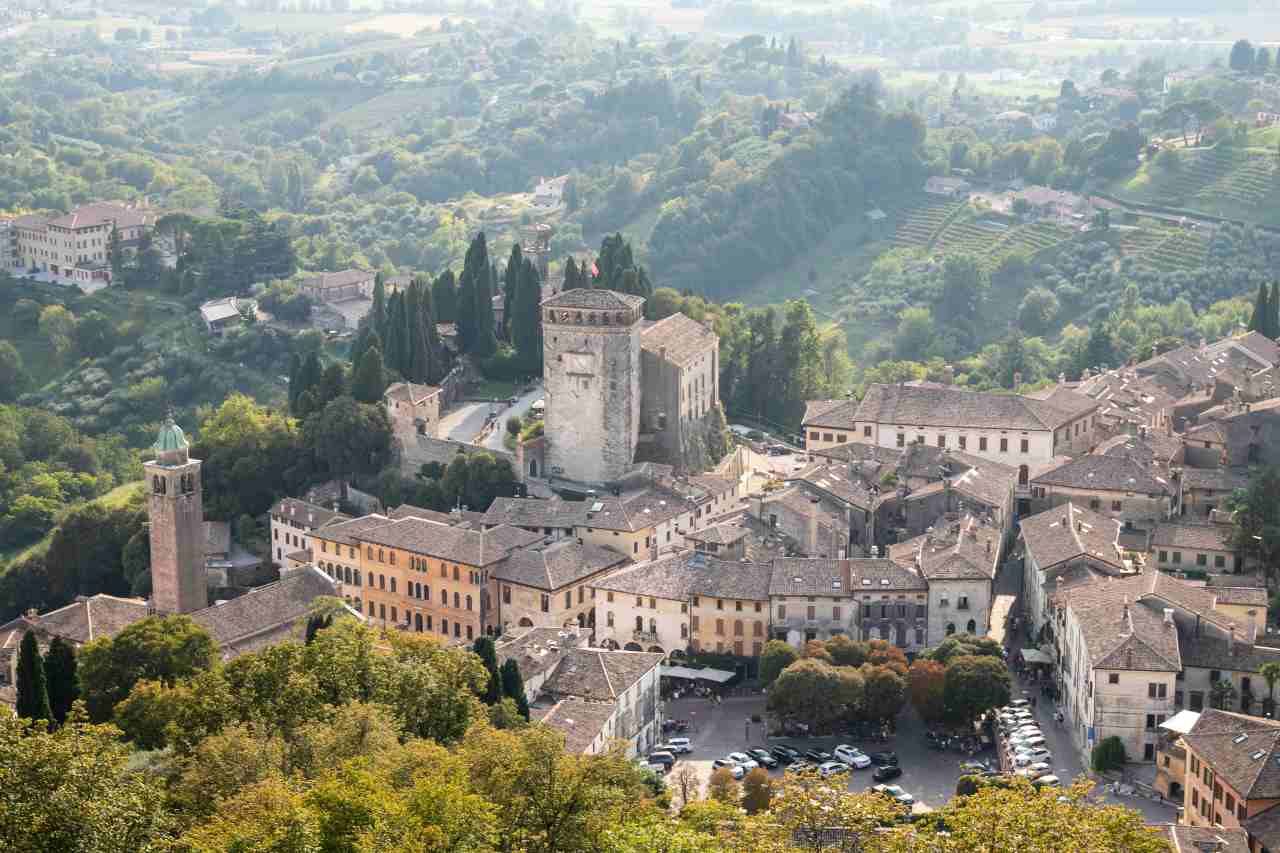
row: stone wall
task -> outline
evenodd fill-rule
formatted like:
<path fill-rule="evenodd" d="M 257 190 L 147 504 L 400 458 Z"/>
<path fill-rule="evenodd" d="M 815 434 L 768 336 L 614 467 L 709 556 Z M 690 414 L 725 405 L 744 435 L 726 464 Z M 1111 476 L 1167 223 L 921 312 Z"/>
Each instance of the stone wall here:
<path fill-rule="evenodd" d="M 550 475 L 584 483 L 602 483 L 620 479 L 633 464 L 639 434 L 641 354 L 638 317 L 630 326 L 592 326 L 544 323 L 544 375 L 546 386 L 546 463 Z"/>

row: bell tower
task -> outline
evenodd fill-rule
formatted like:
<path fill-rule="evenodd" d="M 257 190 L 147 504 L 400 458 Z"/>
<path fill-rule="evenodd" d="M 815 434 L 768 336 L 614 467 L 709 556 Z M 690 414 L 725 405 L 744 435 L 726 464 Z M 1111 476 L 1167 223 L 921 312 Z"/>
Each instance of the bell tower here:
<path fill-rule="evenodd" d="M 144 463 L 149 500 L 152 594 L 153 607 L 161 614 L 189 613 L 208 606 L 207 576 L 205 564 L 205 544 L 200 474 L 201 461 L 189 458 L 189 446 L 183 432 L 169 415 L 163 424 L 153 447 L 154 459 Z"/>

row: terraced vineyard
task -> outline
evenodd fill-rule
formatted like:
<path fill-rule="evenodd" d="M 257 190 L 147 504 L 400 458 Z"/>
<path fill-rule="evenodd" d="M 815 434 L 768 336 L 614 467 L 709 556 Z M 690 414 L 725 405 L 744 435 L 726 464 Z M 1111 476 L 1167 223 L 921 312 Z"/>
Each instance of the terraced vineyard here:
<path fill-rule="evenodd" d="M 1156 245 L 1139 255 L 1140 261 L 1156 269 L 1163 271 L 1192 268 L 1203 265 L 1208 247 L 1208 236 L 1200 232 L 1179 230 L 1171 233 Z"/>
<path fill-rule="evenodd" d="M 934 242 L 934 247 L 977 253 L 985 253 L 1008 233 L 1009 227 L 1003 223 L 986 220 L 966 221 L 952 220 Z"/>
<path fill-rule="evenodd" d="M 1181 166 L 1174 170 L 1161 168 L 1153 163 L 1144 164 L 1137 174 L 1114 185 L 1111 190 L 1124 199 L 1273 225 L 1280 224 L 1280 165 L 1274 150 L 1217 147 L 1209 149 L 1192 149 L 1179 152 Z"/>
<path fill-rule="evenodd" d="M 898 224 L 889 242 L 894 246 L 903 247 L 926 247 L 931 243 L 939 229 L 950 217 L 968 203 L 966 202 L 932 196 L 920 195 L 918 203 L 906 205 L 898 211 L 896 217 Z"/>
<path fill-rule="evenodd" d="M 1125 229 L 1119 243 L 1119 249 L 1124 256 L 1140 256 L 1154 248 L 1168 237 L 1167 232 L 1161 229 L 1143 228 Z"/>
<path fill-rule="evenodd" d="M 996 246 L 996 251 L 1003 253 L 1020 252 L 1034 254 L 1071 238 L 1074 234 L 1070 228 L 1049 222 L 1038 222 L 1020 226 L 1008 232 Z"/>

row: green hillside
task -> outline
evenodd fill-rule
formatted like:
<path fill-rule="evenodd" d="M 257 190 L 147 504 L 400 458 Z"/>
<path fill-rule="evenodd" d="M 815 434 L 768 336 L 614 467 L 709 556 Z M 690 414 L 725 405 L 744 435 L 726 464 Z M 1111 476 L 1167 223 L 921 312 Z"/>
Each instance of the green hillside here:
<path fill-rule="evenodd" d="M 1159 160 L 1146 163 L 1131 177 L 1118 181 L 1108 189 L 1118 197 L 1127 201 L 1154 204 L 1267 225 L 1280 225 L 1280 161 L 1275 150 L 1255 147 L 1239 148 L 1217 146 L 1212 148 L 1180 150 L 1175 153 L 1175 165 L 1169 166 Z"/>

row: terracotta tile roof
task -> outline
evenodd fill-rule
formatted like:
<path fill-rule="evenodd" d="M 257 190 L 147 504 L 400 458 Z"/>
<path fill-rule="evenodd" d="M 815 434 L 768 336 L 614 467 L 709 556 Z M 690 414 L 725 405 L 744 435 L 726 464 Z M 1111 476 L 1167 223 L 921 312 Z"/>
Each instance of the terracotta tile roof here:
<path fill-rule="evenodd" d="M 575 540 L 561 540 L 548 545 L 537 544 L 515 550 L 493 571 L 497 579 L 549 591 L 557 590 L 609 569 L 621 566 L 630 562 L 629 558 L 611 549 L 592 544 L 580 544 Z"/>
<path fill-rule="evenodd" d="M 542 301 L 541 308 L 566 308 L 616 310 L 629 310 L 643 305 L 644 297 L 598 288 L 579 288 L 560 292 Z"/>
<path fill-rule="evenodd" d="M 1069 503 L 1021 520 L 1021 536 L 1028 550 L 1034 557 L 1041 570 L 1078 558 L 1086 557 L 1095 563 L 1119 571 L 1125 570 L 1117 545 L 1120 525 L 1117 521 Z"/>
<path fill-rule="evenodd" d="M 818 400 L 806 402 L 806 409 L 802 422 L 802 426 L 830 427 L 840 429 L 852 429 L 859 403 L 857 400 Z"/>
<path fill-rule="evenodd" d="M 149 611 L 148 604 L 141 599 L 127 599 L 98 593 L 36 617 L 39 630 L 51 636 L 56 635 L 78 644 L 84 644 L 96 638 L 113 636 L 129 625 L 147 616 Z"/>
<path fill-rule="evenodd" d="M 691 541 L 722 545 L 730 545 L 740 541 L 750 535 L 750 531 L 745 527 L 735 524 L 716 524 L 698 531 L 685 533 L 684 537 L 686 541 Z"/>
<path fill-rule="evenodd" d="M 500 665 L 514 658 L 526 683 L 537 676 L 553 670 L 568 649 L 584 647 L 586 638 L 573 629 L 550 627 L 537 627 L 527 629 L 517 636 L 502 638 L 494 644 Z"/>
<path fill-rule="evenodd" d="M 1192 667 L 1243 672 L 1259 672 L 1265 663 L 1280 662 L 1280 649 L 1250 644 L 1245 638 L 1239 638 L 1232 644 L 1228 639 L 1203 635 L 1196 637 L 1186 632 L 1180 632 L 1180 648 L 1184 667 Z"/>
<path fill-rule="evenodd" d="M 380 514 L 371 514 L 362 517 L 345 521 L 336 521 L 313 533 L 313 536 L 341 544 L 355 545 L 362 541 L 360 537 L 372 530 L 390 524 L 392 520 Z"/>
<path fill-rule="evenodd" d="M 1240 606 L 1267 607 L 1269 603 L 1266 589 L 1259 587 L 1235 586 L 1221 586 L 1212 584 L 1206 587 L 1213 592 L 1218 602 L 1223 604 Z M 1226 580 L 1232 580 L 1237 576 L 1231 576 Z"/>
<path fill-rule="evenodd" d="M 554 672 L 544 684 L 543 689 L 546 693 L 559 698 L 572 696 L 595 702 L 607 702 L 612 710 L 615 701 L 647 673 L 659 666 L 664 657 L 663 653 L 654 653 L 592 649 L 571 649 L 564 654 Z"/>
<path fill-rule="evenodd" d="M 950 386 L 930 387 L 872 384 L 846 425 L 851 428 L 854 421 L 891 425 L 1020 430 L 1053 430 L 1085 414 L 1097 405 L 1091 401 L 1088 406 L 1071 401 L 1069 406 L 1063 398 L 1047 401 L 1016 395 L 966 391 Z"/>
<path fill-rule="evenodd" d="M 1183 735 L 1183 741 L 1214 773 L 1238 792 L 1246 800 L 1280 798 L 1280 722 L 1207 708 L 1188 734 Z"/>
<path fill-rule="evenodd" d="M 337 586 L 325 573 L 313 567 L 306 567 L 288 574 L 279 581 L 254 588 L 241 596 L 190 614 L 192 619 L 206 628 L 219 646 L 224 658 L 261 648 L 293 637 L 295 624 L 306 617 L 317 597 L 337 595 Z"/>
<path fill-rule="evenodd" d="M 1084 637 L 1091 668 L 1118 670 L 1179 672 L 1182 668 L 1178 632 L 1175 624 L 1164 622 L 1163 609 L 1140 600 L 1145 577 L 1121 579 L 1108 578 L 1098 582 L 1082 584 L 1061 593 L 1060 599 L 1071 611 Z"/>
<path fill-rule="evenodd" d="M 696 357 L 718 348 L 718 337 L 715 332 L 681 313 L 677 312 L 644 328 L 641 333 L 641 348 L 677 366 L 683 366 Z"/>
<path fill-rule="evenodd" d="M 550 500 L 530 498 L 500 497 L 495 499 L 484 515 L 484 524 L 488 526 L 507 524 L 523 527 L 550 528 L 568 528 L 587 525 L 590 507 L 596 502 L 562 500 L 558 498 Z M 609 502 L 617 506 L 617 502 L 609 497 Z"/>
<path fill-rule="evenodd" d="M 1038 475 L 1030 481 L 1033 485 L 1065 487 L 1079 489 L 1115 492 L 1131 492 L 1149 495 L 1171 495 L 1171 489 L 1167 470 L 1152 471 L 1150 467 L 1141 463 L 1129 455 L 1110 455 L 1106 456 L 1090 454 L 1081 456 L 1054 469 Z"/>
<path fill-rule="evenodd" d="M 806 486 L 826 493 L 837 499 L 855 507 L 866 509 L 874 508 L 879 498 L 880 487 L 874 487 L 858 475 L 850 475 L 847 465 L 818 463 L 811 465 L 789 479 L 788 482 L 799 482 Z"/>
<path fill-rule="evenodd" d="M 1156 526 L 1151 535 L 1151 548 L 1182 548 L 1204 550 L 1233 551 L 1225 540 L 1231 529 L 1224 525 L 1204 523 L 1162 522 Z"/>
<path fill-rule="evenodd" d="M 410 517 L 352 535 L 359 541 L 401 549 L 424 555 L 477 567 L 492 565 L 504 559 L 513 549 L 540 541 L 542 536 L 514 527 L 502 525 L 486 530 L 475 530 L 442 524 L 414 517 Z"/>
<path fill-rule="evenodd" d="M 605 727 L 615 711 L 614 705 L 600 702 L 591 702 L 575 697 L 567 697 L 546 708 L 531 708 L 531 721 L 544 724 L 562 733 L 565 740 L 565 751 L 571 754 L 580 754 L 588 752 Z"/>
<path fill-rule="evenodd" d="M 385 399 L 391 399 L 416 404 L 440 393 L 441 387 L 405 382 L 396 382 L 387 388 L 383 395 Z"/>
<path fill-rule="evenodd" d="M 973 517 L 969 516 L 955 522 L 939 521 L 932 532 L 890 546 L 890 558 L 904 568 L 920 572 L 927 580 L 994 579 L 999 561 L 1003 536 L 1002 531 Z"/>
<path fill-rule="evenodd" d="M 77 229 L 114 224 L 119 228 L 128 228 L 141 226 L 147 224 L 149 218 L 143 211 L 108 202 L 99 202 L 78 207 L 69 213 L 49 220 L 48 225 L 62 228 Z"/>
<path fill-rule="evenodd" d="M 887 559 L 872 558 L 845 560 L 798 558 L 779 558 L 774 560 L 770 594 L 792 596 L 846 596 L 860 592 L 922 590 L 928 587 L 923 577 Z"/>
<path fill-rule="evenodd" d="M 288 497 L 277 501 L 270 510 L 272 516 L 277 516 L 284 520 L 292 520 L 312 528 L 317 528 L 338 522 L 352 520 L 350 516 L 315 503 L 310 502 L 297 498 Z"/>
<path fill-rule="evenodd" d="M 1197 827 L 1179 824 L 1160 824 L 1152 827 L 1161 833 L 1172 846 L 1172 853 L 1251 853 L 1249 842 L 1249 833 L 1240 828 L 1206 827 Z"/>
<path fill-rule="evenodd" d="M 423 508 L 408 504 L 402 504 L 386 514 L 389 519 L 395 521 L 413 517 L 448 525 L 456 524 L 461 519 L 448 512 L 442 512 Z"/>
<path fill-rule="evenodd" d="M 592 584 L 598 589 L 632 595 L 660 597 L 669 600 L 684 601 L 695 595 L 745 600 L 767 600 L 770 590 L 770 580 L 773 570 L 772 564 L 721 560 L 688 551 L 683 551 L 622 569 Z"/>
<path fill-rule="evenodd" d="M 1206 469 L 1188 467 L 1183 469 L 1182 476 L 1183 489 L 1187 491 L 1194 490 L 1208 490 L 1226 492 L 1247 488 L 1249 479 L 1247 473 L 1241 470 L 1224 468 Z"/>
<path fill-rule="evenodd" d="M 343 287 L 368 281 L 372 281 L 375 277 L 375 273 L 357 269 L 348 269 L 335 272 L 322 272 L 304 280 L 302 284 L 304 288 L 327 290 L 327 289 Z"/>

